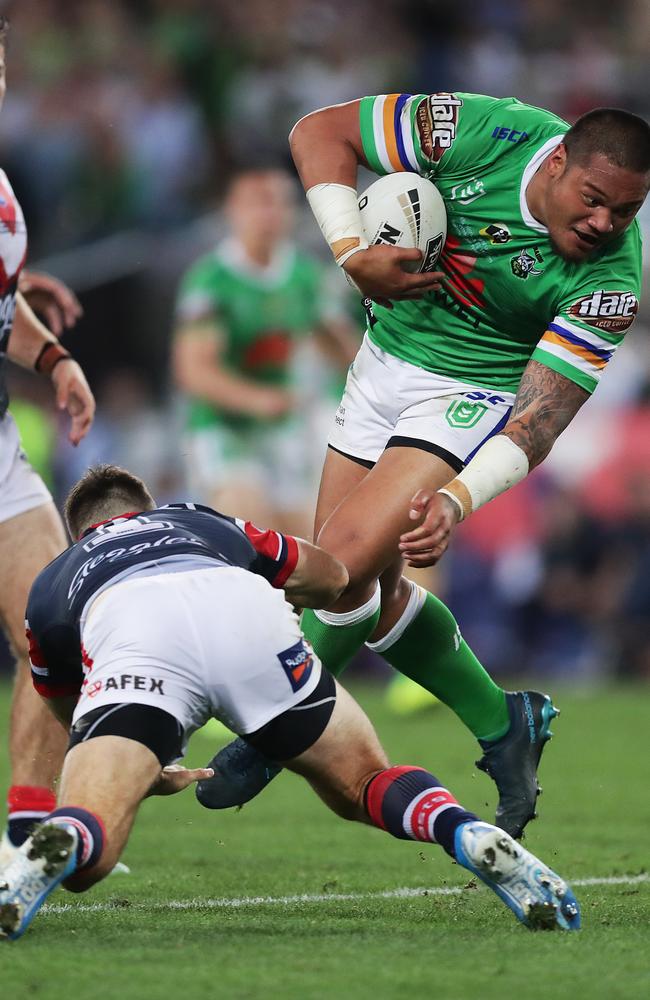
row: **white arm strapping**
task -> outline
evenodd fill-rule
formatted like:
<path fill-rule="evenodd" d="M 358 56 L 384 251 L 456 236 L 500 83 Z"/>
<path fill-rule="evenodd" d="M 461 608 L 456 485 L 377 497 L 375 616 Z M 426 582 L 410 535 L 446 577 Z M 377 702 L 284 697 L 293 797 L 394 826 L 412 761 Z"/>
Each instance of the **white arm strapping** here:
<path fill-rule="evenodd" d="M 305 194 L 318 224 L 334 256 L 336 262 L 340 267 L 356 252 L 367 249 L 368 244 L 364 231 L 358 206 L 358 196 L 355 189 L 345 185 L 333 183 L 323 183 L 312 186 Z"/>
<path fill-rule="evenodd" d="M 498 434 L 485 443 L 459 475 L 438 492 L 445 494 L 458 506 L 461 514 L 461 520 L 486 503 L 507 490 L 525 478 L 529 471 L 529 460 L 524 451 L 508 437 Z"/>

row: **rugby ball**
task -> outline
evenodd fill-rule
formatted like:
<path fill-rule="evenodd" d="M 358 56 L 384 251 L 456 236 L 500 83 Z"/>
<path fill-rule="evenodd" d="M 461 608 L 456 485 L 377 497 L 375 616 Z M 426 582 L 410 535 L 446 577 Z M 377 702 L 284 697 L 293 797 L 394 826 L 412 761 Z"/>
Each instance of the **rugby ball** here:
<path fill-rule="evenodd" d="M 379 244 L 409 248 L 418 247 L 424 256 L 421 262 L 409 262 L 402 265 L 405 269 L 414 272 L 424 272 L 434 270 L 446 239 L 447 229 L 447 217 L 443 199 L 433 183 L 417 174 L 409 172 L 397 172 L 380 178 L 368 187 L 360 197 L 358 204 L 365 233 L 370 245 Z"/>

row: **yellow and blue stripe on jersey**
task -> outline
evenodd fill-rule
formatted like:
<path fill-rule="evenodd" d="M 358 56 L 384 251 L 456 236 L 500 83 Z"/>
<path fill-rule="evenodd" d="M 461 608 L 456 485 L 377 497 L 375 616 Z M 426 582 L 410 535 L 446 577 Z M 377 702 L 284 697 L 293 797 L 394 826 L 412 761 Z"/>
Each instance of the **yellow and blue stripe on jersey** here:
<path fill-rule="evenodd" d="M 545 364 L 591 391 L 596 388 L 602 372 L 612 357 L 618 345 L 603 338 L 594 332 L 572 324 L 563 317 L 556 317 L 544 333 L 533 354 L 533 359 Z"/>
<path fill-rule="evenodd" d="M 414 121 L 419 104 L 426 99 L 426 95 L 393 94 L 362 98 L 360 104 L 360 124 L 361 136 L 365 157 L 371 169 L 381 175 L 399 171 L 410 171 L 418 173 L 430 166 L 414 141 L 415 128 Z"/>

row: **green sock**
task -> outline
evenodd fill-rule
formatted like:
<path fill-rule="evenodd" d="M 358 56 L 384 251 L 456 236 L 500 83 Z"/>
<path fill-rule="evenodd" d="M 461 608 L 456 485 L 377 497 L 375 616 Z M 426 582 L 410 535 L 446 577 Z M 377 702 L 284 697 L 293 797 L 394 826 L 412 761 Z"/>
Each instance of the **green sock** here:
<path fill-rule="evenodd" d="M 413 585 L 412 595 L 402 618 L 384 638 L 376 643 L 368 643 L 368 647 L 378 652 L 397 670 L 415 681 L 438 698 L 455 712 L 477 739 L 488 740 L 498 739 L 506 733 L 510 724 L 505 693 L 490 677 L 462 637 L 454 616 L 438 598 Z M 399 627 L 406 617 L 408 625 Z"/>
<path fill-rule="evenodd" d="M 304 609 L 301 624 L 303 633 L 326 668 L 335 676 L 339 675 L 376 628 L 380 614 L 380 591 L 378 586 L 375 594 L 364 606 L 351 612 L 337 613 L 319 611 L 318 615 L 311 609 Z"/>

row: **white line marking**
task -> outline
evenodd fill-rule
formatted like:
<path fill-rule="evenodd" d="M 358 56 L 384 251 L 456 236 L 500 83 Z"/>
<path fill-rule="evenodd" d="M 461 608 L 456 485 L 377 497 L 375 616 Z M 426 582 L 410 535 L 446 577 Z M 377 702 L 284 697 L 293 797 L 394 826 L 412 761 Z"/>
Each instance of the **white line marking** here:
<path fill-rule="evenodd" d="M 291 905 L 307 903 L 358 901 L 366 900 L 459 895 L 468 890 L 463 887 L 406 887 L 367 893 L 337 893 L 305 894 L 275 897 L 211 898 L 205 899 L 176 900 L 148 903 L 142 902 L 126 903 L 123 908 L 135 911 L 164 911 L 169 910 L 184 911 L 254 907 L 270 905 Z M 41 911 L 50 914 L 106 912 L 122 909 L 120 903 L 101 902 L 90 904 L 46 904 Z M 636 885 L 650 882 L 650 874 L 643 873 L 635 876 L 595 877 L 571 880 L 570 885 L 574 887 L 621 885 Z"/>

